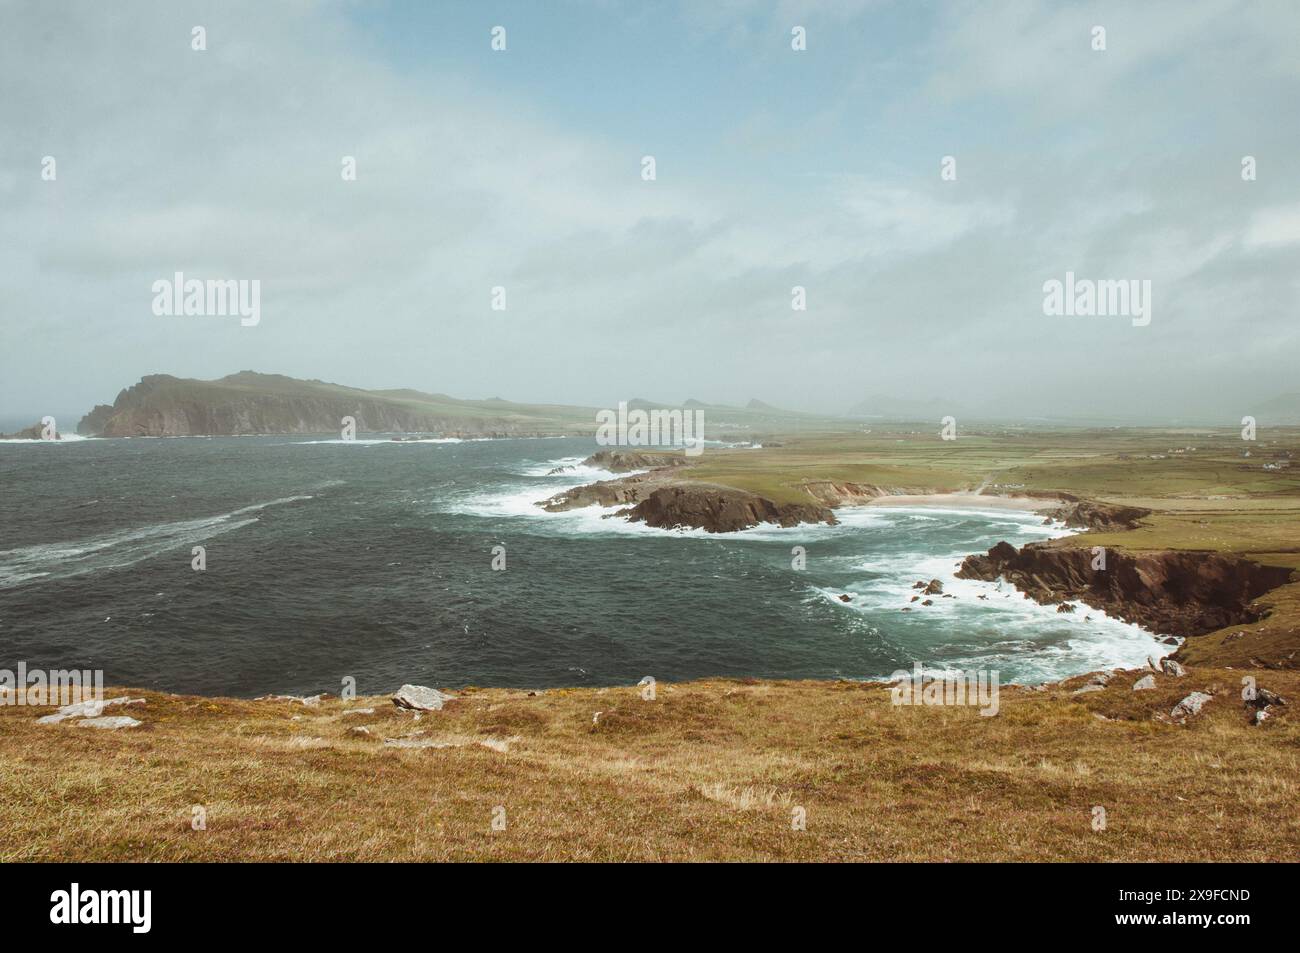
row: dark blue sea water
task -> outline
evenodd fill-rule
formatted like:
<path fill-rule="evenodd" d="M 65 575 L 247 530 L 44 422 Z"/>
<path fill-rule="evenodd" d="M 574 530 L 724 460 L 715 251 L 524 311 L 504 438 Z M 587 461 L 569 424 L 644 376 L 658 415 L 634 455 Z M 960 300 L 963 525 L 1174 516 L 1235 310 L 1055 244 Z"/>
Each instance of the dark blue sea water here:
<path fill-rule="evenodd" d="M 596 448 L 588 439 L 529 439 L 465 442 L 335 441 L 285 437 L 0 442 L 0 668 L 102 668 L 109 684 L 236 696 L 337 691 L 347 675 L 364 695 L 411 682 L 448 687 L 630 684 L 649 674 L 662 682 L 717 675 L 787 678 L 880 677 L 918 661 L 935 669 L 996 668 L 1004 681 L 1036 681 L 1117 664 L 1137 665 L 1163 648 L 1142 631 L 1093 612 L 1066 616 L 1023 599 L 1008 587 L 951 578 L 961 557 L 1005 539 L 1018 544 L 1058 533 L 1030 513 L 877 508 L 842 510 L 840 527 L 764 528 L 726 536 L 658 530 L 609 518 L 600 509 L 548 515 L 532 504 L 568 487 L 611 475 L 586 469 L 547 476 L 559 464 L 575 464 Z M 956 597 L 905 613 L 914 580 L 939 577 Z M 207 570 L 192 570 L 192 546 L 206 547 Z M 792 569 L 793 546 L 806 547 L 807 569 Z M 506 571 L 490 568 L 497 545 L 506 547 Z"/>

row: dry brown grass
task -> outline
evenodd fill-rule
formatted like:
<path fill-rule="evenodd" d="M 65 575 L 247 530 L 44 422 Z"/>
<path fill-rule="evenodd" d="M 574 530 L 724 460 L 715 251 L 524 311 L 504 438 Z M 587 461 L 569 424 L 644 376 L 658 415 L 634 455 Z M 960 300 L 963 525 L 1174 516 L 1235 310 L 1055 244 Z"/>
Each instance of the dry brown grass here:
<path fill-rule="evenodd" d="M 1004 688 L 1001 715 L 982 718 L 974 708 L 894 708 L 882 686 L 847 682 L 747 682 L 719 680 L 660 686 L 656 701 L 642 701 L 635 687 L 548 691 L 467 690 L 444 710 L 415 719 L 382 699 L 358 699 L 352 707 L 375 706 L 374 716 L 343 716 L 344 703 L 327 699 L 318 709 L 287 702 L 210 699 L 131 691 L 148 703 L 128 711 L 145 724 L 113 733 L 34 722 L 43 709 L 0 707 L 0 860 L 1072 860 L 1295 860 L 1300 854 L 1300 727 L 1287 711 L 1260 727 L 1251 726 L 1239 696 L 1241 671 L 1195 668 L 1186 679 L 1157 676 L 1157 691 L 1131 692 L 1137 672 L 1119 675 L 1105 691 L 1072 697 L 1078 678 L 1043 692 Z M 1217 692 L 1204 714 L 1184 727 L 1155 720 L 1193 689 Z M 1300 673 L 1258 671 L 1259 682 L 1300 705 Z M 401 737 L 446 746 L 397 749 L 382 739 Z M 190 829 L 192 805 L 206 806 L 207 831 Z M 1107 808 L 1107 830 L 1091 830 L 1093 806 Z M 807 830 L 792 830 L 792 811 L 806 808 Z M 506 830 L 490 829 L 496 806 L 506 808 Z"/>

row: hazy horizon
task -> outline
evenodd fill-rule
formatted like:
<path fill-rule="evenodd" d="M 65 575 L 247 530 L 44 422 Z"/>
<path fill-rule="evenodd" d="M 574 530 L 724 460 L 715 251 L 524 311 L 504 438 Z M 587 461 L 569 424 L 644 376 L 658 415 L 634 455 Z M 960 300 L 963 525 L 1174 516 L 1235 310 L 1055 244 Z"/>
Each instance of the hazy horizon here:
<path fill-rule="evenodd" d="M 1300 92 L 1295 5 L 1201 0 L 1144 4 L 1023 2 L 937 8 L 867 2 L 736 2 L 625 9 L 604 2 L 475 6 L 371 3 L 177 4 L 164 8 L 2 3 L 0 137 L 1 420 L 83 414 L 150 373 L 214 379 L 246 368 L 349 385 L 602 407 L 633 398 L 742 405 L 751 398 L 795 410 L 841 415 L 873 394 L 994 418 L 1233 422 L 1274 397 L 1299 391 L 1300 131 L 1288 120 Z M 154 314 L 152 285 L 179 272 L 199 279 L 260 281 L 260 320 Z M 1045 315 L 1044 283 L 1066 277 L 1151 283 L 1149 319 Z M 793 287 L 805 288 L 807 310 L 791 309 Z M 506 310 L 492 310 L 493 288 L 506 289 Z M 805 28 L 806 50 L 792 50 L 793 28 Z M 494 26 L 505 27 L 505 50 L 492 49 Z M 643 179 L 643 156 L 655 157 L 655 180 Z M 194 27 L 203 26 L 206 50 L 192 49 Z"/>

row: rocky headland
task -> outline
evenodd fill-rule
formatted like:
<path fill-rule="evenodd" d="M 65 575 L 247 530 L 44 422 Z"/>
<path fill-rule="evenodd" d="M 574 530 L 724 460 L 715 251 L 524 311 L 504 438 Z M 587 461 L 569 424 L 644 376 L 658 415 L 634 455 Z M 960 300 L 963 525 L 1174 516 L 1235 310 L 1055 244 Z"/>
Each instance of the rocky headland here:
<path fill-rule="evenodd" d="M 89 436 L 138 437 L 340 433 L 345 417 L 353 420 L 356 433 L 416 433 L 465 438 L 567 435 L 590 432 L 593 412 L 574 407 L 520 404 L 496 399 L 470 401 L 412 390 L 366 390 L 314 380 L 300 380 L 280 375 L 244 371 L 211 381 L 184 379 L 162 374 L 145 376 L 136 384 L 121 391 L 112 405 L 99 404 L 81 419 L 77 432 Z"/>
<path fill-rule="evenodd" d="M 685 478 L 690 465 L 681 455 L 620 450 L 602 450 L 583 461 L 585 465 L 617 473 L 654 467 L 647 472 L 635 472 L 620 478 L 574 487 L 537 504 L 547 512 L 561 512 L 595 505 L 607 508 L 624 504 L 624 508 L 608 515 L 665 529 L 696 528 L 713 533 L 737 532 L 765 522 L 787 527 L 803 523 L 836 523 L 830 508 L 811 500 L 807 504 L 779 503 L 749 491 Z"/>
<path fill-rule="evenodd" d="M 994 581 L 1002 577 L 1040 604 L 1080 602 L 1159 634 L 1187 637 L 1260 620 L 1265 611 L 1254 602 L 1268 591 L 1288 583 L 1293 571 L 1283 567 L 1268 566 L 1230 555 L 1199 551 L 1128 552 L 1112 548 L 1105 553 L 1105 569 L 1093 569 L 1095 556 L 1088 547 L 1033 542 L 1018 549 L 1008 542 L 1000 542 L 985 554 L 968 556 L 956 574 L 960 578 Z"/>

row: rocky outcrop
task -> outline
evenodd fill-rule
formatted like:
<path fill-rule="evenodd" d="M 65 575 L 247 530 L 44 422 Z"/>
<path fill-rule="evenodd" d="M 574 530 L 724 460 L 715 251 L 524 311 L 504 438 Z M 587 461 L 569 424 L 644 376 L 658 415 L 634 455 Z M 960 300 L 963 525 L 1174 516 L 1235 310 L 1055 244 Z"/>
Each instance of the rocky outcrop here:
<path fill-rule="evenodd" d="M 633 506 L 616 514 L 630 520 L 665 529 L 684 528 L 700 528 L 712 533 L 732 532 L 765 523 L 787 527 L 805 523 L 822 523 L 833 524 L 837 522 L 829 508 L 811 503 L 779 503 L 750 492 L 720 485 L 683 482 L 657 486 Z"/>
<path fill-rule="evenodd" d="M 82 418 L 77 427 L 77 432 L 81 434 L 96 435 L 104 434 L 108 427 L 108 423 L 115 413 L 114 405 L 98 404 L 87 414 Z M 123 398 L 119 395 L 118 401 Z"/>
<path fill-rule="evenodd" d="M 652 489 L 660 483 L 657 479 L 647 479 L 651 474 L 643 474 L 614 480 L 602 481 L 571 488 L 536 504 L 547 512 L 561 512 L 593 506 L 607 507 L 638 502 Z"/>
<path fill-rule="evenodd" d="M 43 439 L 44 426 L 39 422 L 34 424 L 11 434 L 6 434 L 0 433 L 0 439 L 31 440 L 38 440 Z M 56 431 L 51 439 L 58 440 L 62 440 L 62 435 Z"/>
<path fill-rule="evenodd" d="M 1084 500 L 1070 501 L 1047 514 L 1050 519 L 1062 522 L 1069 527 L 1085 528 L 1097 531 L 1117 531 L 1133 529 L 1139 525 L 1140 521 L 1152 513 L 1149 509 Z"/>
<path fill-rule="evenodd" d="M 608 449 L 596 452 L 583 461 L 584 465 L 614 473 L 624 473 L 632 471 L 647 470 L 665 467 L 674 467 L 683 465 L 685 461 L 683 457 L 669 452 L 637 451 L 621 449 Z"/>
<path fill-rule="evenodd" d="M 1157 633 L 1187 637 L 1213 631 L 1224 627 L 1256 621 L 1266 613 L 1253 602 L 1265 593 L 1290 581 L 1291 569 L 1265 566 L 1232 556 L 1200 551 L 1170 551 L 1142 553 L 1109 550 L 1105 569 L 1093 570 L 1091 550 L 1049 543 L 1031 543 L 1018 550 L 1008 542 L 1000 542 L 984 555 L 967 556 L 956 576 L 991 581 L 1003 577 L 1040 604 L 1079 601 Z"/>

